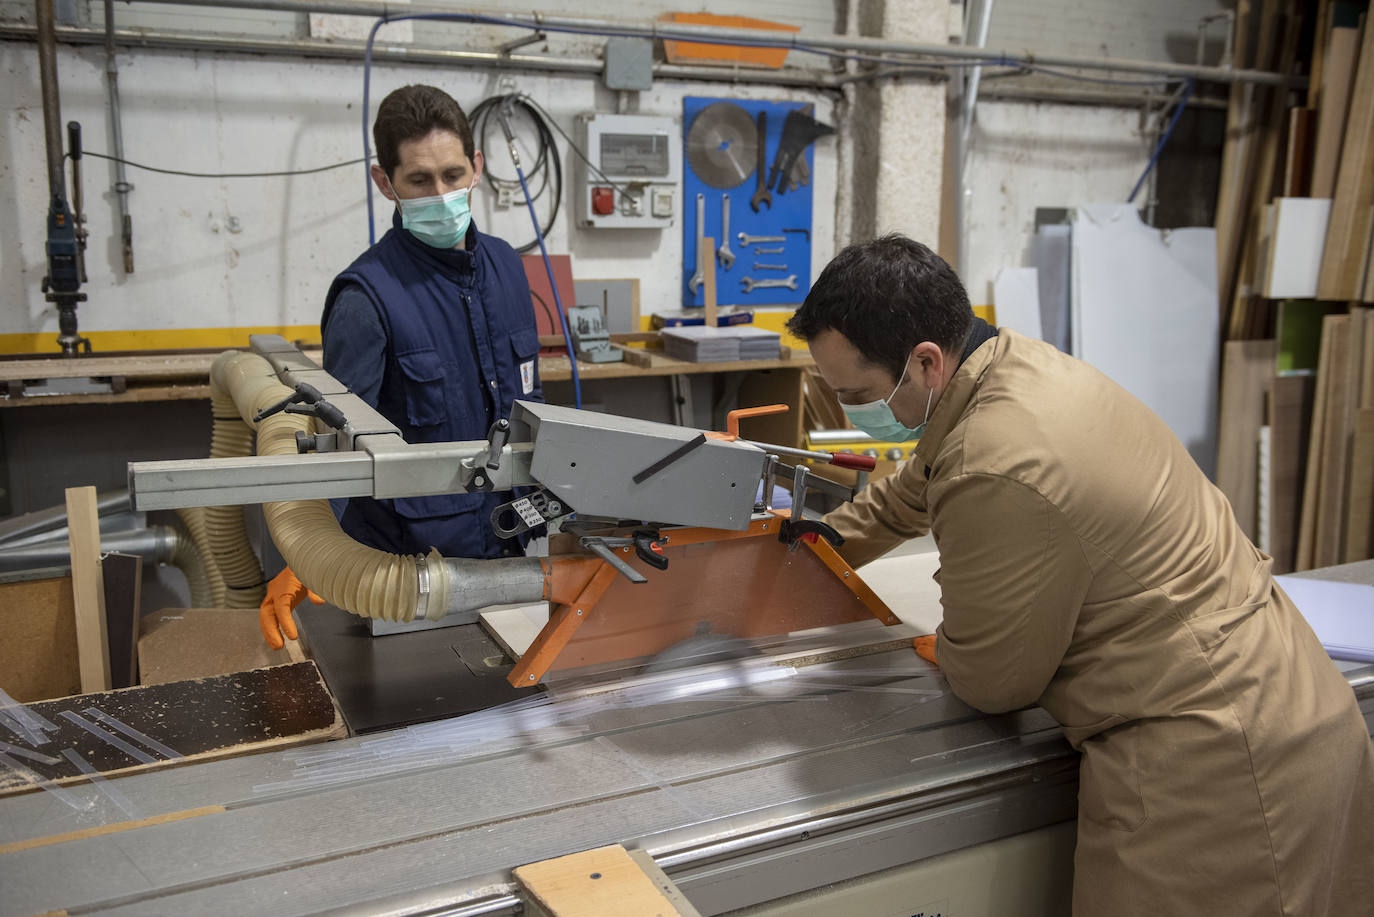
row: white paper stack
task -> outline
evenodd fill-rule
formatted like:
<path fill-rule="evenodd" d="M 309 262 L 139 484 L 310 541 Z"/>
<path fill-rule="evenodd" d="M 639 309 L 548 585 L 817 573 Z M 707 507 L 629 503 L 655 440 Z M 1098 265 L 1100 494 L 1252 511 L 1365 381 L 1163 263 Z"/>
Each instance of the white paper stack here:
<path fill-rule="evenodd" d="M 1374 586 L 1285 575 L 1274 578 L 1306 619 L 1330 656 L 1340 659 L 1374 663 Z"/>
<path fill-rule="evenodd" d="M 662 329 L 662 334 L 666 356 L 692 362 L 728 362 L 757 359 L 776 359 L 780 352 L 780 337 L 778 333 L 746 325 L 721 327 L 689 326 Z"/>

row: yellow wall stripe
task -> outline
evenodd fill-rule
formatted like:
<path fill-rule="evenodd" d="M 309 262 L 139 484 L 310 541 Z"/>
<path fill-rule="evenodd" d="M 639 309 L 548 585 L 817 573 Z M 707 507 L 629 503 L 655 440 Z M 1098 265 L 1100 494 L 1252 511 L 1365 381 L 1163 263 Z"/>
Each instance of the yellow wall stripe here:
<path fill-rule="evenodd" d="M 98 352 L 246 347 L 252 334 L 278 334 L 290 341 L 299 340 L 318 347 L 321 340 L 319 325 L 226 327 L 179 329 L 154 329 L 81 332 L 91 340 L 93 350 Z M 0 354 L 41 354 L 58 352 L 56 332 L 0 334 Z"/>

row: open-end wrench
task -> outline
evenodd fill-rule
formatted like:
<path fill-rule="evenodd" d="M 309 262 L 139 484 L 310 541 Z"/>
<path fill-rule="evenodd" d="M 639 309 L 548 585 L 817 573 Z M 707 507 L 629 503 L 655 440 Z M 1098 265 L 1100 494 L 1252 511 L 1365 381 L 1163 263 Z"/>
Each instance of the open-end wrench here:
<path fill-rule="evenodd" d="M 766 204 L 771 211 L 772 194 L 769 189 L 766 152 L 767 122 L 766 111 L 759 111 L 757 118 L 757 135 L 756 190 L 750 202 L 750 206 L 756 213 L 760 211 L 760 204 Z"/>
<path fill-rule="evenodd" d="M 696 199 L 696 270 L 688 282 L 689 289 L 694 296 L 704 281 L 703 251 L 704 243 L 705 194 L 697 194 Z"/>
<path fill-rule="evenodd" d="M 755 289 L 778 288 L 797 289 L 797 279 L 794 274 L 784 279 L 755 280 L 751 277 L 746 277 L 740 280 L 746 294 Z"/>
<path fill-rule="evenodd" d="M 785 248 L 781 246 L 777 247 L 761 247 L 755 248 L 754 252 L 756 255 L 763 254 L 784 254 Z"/>
<path fill-rule="evenodd" d="M 761 243 L 777 243 L 786 241 L 785 236 L 753 236 L 741 231 L 738 235 L 738 239 L 741 246 L 746 247 Z"/>
<path fill-rule="evenodd" d="M 730 236 L 730 198 L 728 194 L 722 194 L 722 240 L 721 244 L 715 253 L 724 269 L 728 271 L 736 259 L 728 244 Z"/>
<path fill-rule="evenodd" d="M 760 263 L 756 261 L 753 266 L 753 270 L 763 270 L 784 271 L 788 270 L 788 266 L 784 264 L 772 264 Z"/>

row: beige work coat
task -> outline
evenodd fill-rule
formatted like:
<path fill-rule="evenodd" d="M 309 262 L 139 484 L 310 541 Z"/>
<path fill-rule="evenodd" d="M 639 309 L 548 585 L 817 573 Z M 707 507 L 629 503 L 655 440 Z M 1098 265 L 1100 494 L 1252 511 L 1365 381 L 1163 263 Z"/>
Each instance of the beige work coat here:
<path fill-rule="evenodd" d="M 1351 690 L 1270 573 L 1271 561 L 1242 534 L 1225 499 L 1157 415 L 1095 369 L 1038 341 L 1004 330 L 969 356 L 942 395 L 911 461 L 826 518 L 847 540 L 840 552 L 855 566 L 873 559 L 903 540 L 931 532 L 939 546 L 943 617 L 936 653 L 953 691 L 972 706 L 995 713 L 1038 703 L 1058 719 L 1081 758 L 1074 905 L 1076 915 L 1374 915 L 1374 747 Z"/>

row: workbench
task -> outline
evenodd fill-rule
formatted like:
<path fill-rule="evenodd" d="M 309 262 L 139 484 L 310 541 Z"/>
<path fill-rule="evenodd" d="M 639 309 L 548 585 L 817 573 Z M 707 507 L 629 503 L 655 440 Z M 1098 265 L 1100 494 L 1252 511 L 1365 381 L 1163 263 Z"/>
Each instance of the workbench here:
<path fill-rule="evenodd" d="M 169 353 L 92 354 L 74 358 L 50 357 L 0 358 L 0 407 L 32 407 L 46 405 L 123 403 L 208 399 L 210 366 L 222 350 Z M 697 363 L 675 359 L 658 352 L 644 350 L 641 362 L 578 363 L 578 372 L 582 380 L 635 379 L 669 376 L 769 370 L 803 370 L 815 365 L 807 351 L 786 352 L 779 359 L 707 363 Z M 89 379 L 107 380 L 115 391 L 32 394 L 43 389 L 42 381 Z M 540 354 L 539 360 L 540 380 L 546 383 L 572 380 L 572 371 L 567 354 L 553 355 Z M 321 349 L 304 347 L 303 353 L 318 364 L 323 360 Z"/>
<path fill-rule="evenodd" d="M 785 702 L 736 699 L 636 707 L 607 705 L 561 733 L 537 735 L 520 744 L 483 746 L 326 785 L 303 782 L 301 752 L 274 752 L 121 778 L 117 784 L 140 820 L 106 808 L 78 817 L 40 791 L 0 801 L 0 916 L 57 910 L 115 914 L 506 914 L 519 912 L 510 870 L 519 865 L 615 842 L 648 851 L 702 913 L 879 914 L 1068 913 L 1078 759 L 1051 718 L 1039 708 L 990 717 L 965 706 L 906 648 L 820 663 L 806 672 L 831 673 L 837 687 Z M 1341 663 L 1368 723 L 1374 724 L 1374 666 Z M 349 755 L 389 742 L 401 753 L 413 732 L 398 731 L 314 746 Z M 1374 583 L 1374 561 L 1316 572 L 1319 577 Z M 871 643 L 892 634 L 875 623 Z M 869 688 L 844 690 L 844 678 Z"/>

